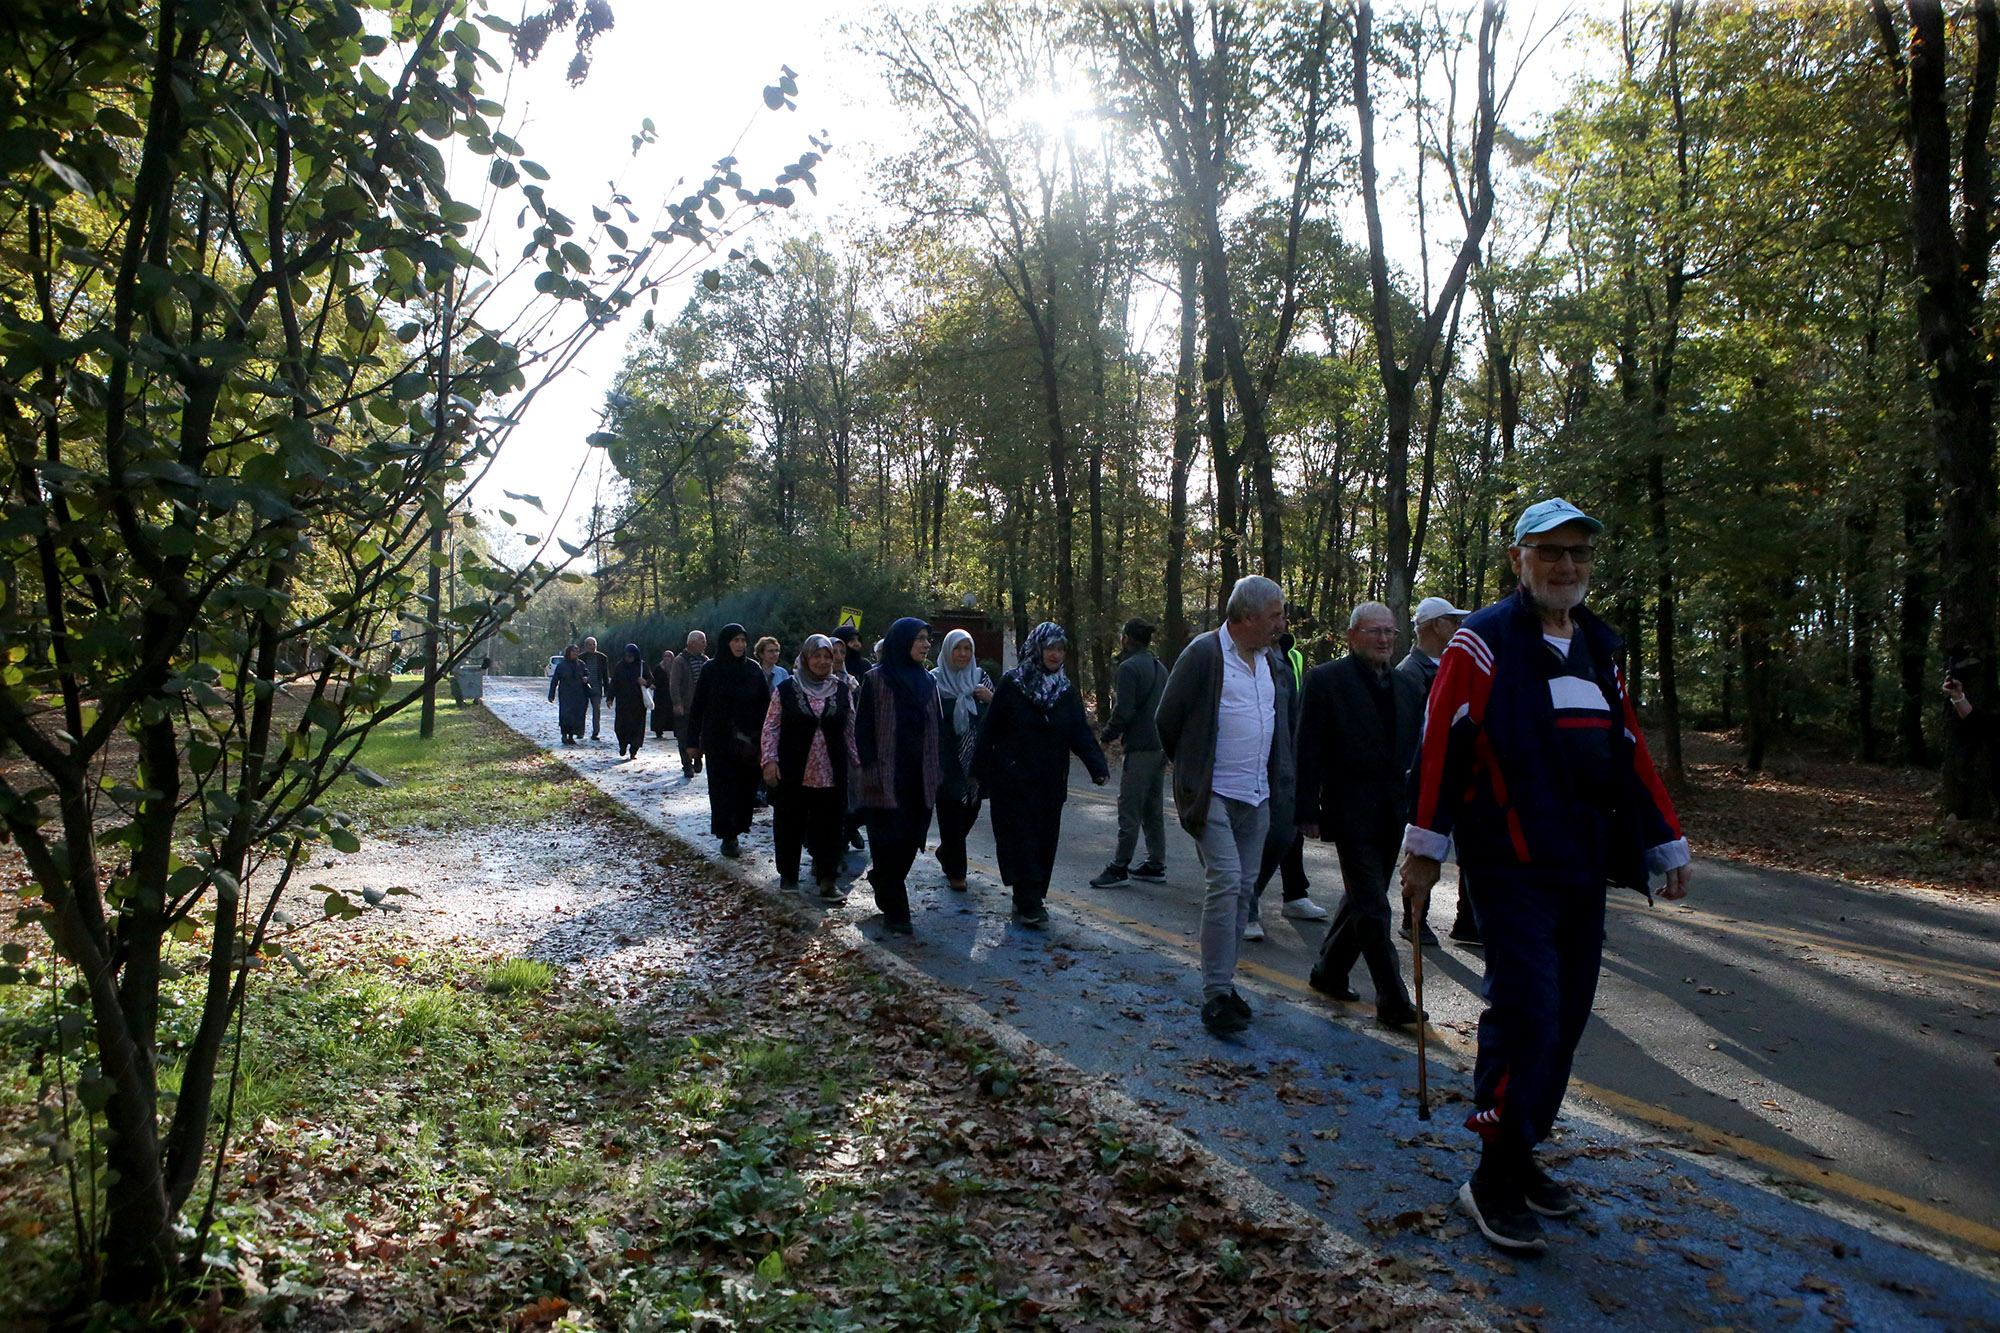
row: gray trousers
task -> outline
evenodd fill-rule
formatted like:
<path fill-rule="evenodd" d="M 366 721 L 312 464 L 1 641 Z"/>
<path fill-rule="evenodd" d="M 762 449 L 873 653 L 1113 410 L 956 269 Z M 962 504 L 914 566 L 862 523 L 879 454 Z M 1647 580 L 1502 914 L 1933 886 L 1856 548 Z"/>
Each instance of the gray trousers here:
<path fill-rule="evenodd" d="M 1204 1000 L 1232 990 L 1243 928 L 1248 922 L 1254 888 L 1270 824 L 1270 801 L 1254 805 L 1212 794 L 1206 822 L 1196 845 L 1205 873 L 1205 892 L 1200 930 Z"/>
<path fill-rule="evenodd" d="M 1140 831 L 1144 832 L 1148 864 L 1163 866 L 1165 849 L 1164 808 L 1166 757 L 1163 750 L 1129 751 L 1123 756 L 1117 804 L 1117 844 L 1113 862 L 1120 866 L 1129 866 L 1137 848 Z"/>

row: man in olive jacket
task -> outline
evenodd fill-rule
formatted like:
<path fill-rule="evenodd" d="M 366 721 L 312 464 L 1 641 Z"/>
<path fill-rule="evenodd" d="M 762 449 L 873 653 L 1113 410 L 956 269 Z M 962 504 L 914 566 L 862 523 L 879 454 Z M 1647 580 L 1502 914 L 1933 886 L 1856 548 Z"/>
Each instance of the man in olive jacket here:
<path fill-rule="evenodd" d="M 1156 716 L 1161 743 L 1174 768 L 1173 789 L 1180 823 L 1195 838 L 1207 881 L 1201 927 L 1203 1024 L 1215 1033 L 1234 1033 L 1247 1026 L 1252 1013 L 1232 982 L 1268 830 L 1292 823 L 1299 700 L 1290 669 L 1274 647 L 1286 624 L 1282 589 L 1270 579 L 1252 575 L 1237 582 L 1227 599 L 1224 627 L 1198 637 L 1181 653 L 1170 674 Z"/>
<path fill-rule="evenodd" d="M 1113 714 L 1100 739 L 1105 745 L 1122 739 L 1124 744 L 1117 809 L 1117 844 L 1112 862 L 1089 884 L 1096 888 L 1112 888 L 1134 879 L 1155 883 L 1165 882 L 1163 809 L 1166 762 L 1155 720 L 1168 672 L 1149 648 L 1154 626 L 1136 617 L 1125 624 L 1121 645 L 1123 655 L 1117 673 Z M 1143 828 L 1147 860 L 1136 868 L 1129 865 Z"/>

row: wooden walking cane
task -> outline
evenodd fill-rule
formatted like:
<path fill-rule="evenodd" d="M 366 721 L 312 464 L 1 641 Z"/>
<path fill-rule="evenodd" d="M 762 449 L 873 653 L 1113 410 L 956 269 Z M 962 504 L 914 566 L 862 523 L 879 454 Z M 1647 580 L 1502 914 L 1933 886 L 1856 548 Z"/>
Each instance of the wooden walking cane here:
<path fill-rule="evenodd" d="M 1418 1035 L 1418 1073 L 1419 1119 L 1426 1122 L 1431 1119 L 1427 1085 L 1426 1015 L 1423 991 L 1423 960 L 1419 933 L 1424 917 L 1412 912 L 1410 935 L 1413 948 L 1413 965 Z"/>

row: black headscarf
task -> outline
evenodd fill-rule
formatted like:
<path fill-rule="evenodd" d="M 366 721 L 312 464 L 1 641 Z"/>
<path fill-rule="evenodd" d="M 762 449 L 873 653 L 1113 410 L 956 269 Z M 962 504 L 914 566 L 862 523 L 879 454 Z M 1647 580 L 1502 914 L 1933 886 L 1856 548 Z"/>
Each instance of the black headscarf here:
<path fill-rule="evenodd" d="M 611 675 L 614 682 L 641 681 L 646 678 L 646 670 L 637 644 L 626 644 L 620 661 L 613 666 Z"/>

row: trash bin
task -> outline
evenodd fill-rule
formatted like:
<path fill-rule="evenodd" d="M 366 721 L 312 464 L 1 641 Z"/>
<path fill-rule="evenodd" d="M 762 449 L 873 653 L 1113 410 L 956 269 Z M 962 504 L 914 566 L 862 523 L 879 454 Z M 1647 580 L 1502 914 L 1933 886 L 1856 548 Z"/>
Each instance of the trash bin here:
<path fill-rule="evenodd" d="M 477 667 L 461 667 L 455 669 L 454 680 L 458 697 L 461 703 L 482 701 L 484 673 Z"/>

